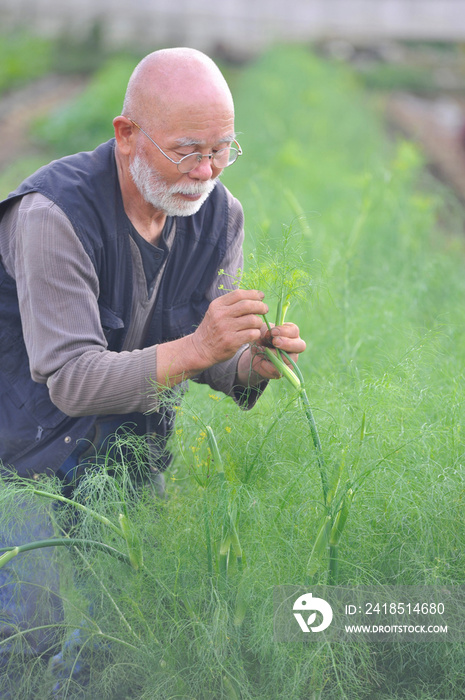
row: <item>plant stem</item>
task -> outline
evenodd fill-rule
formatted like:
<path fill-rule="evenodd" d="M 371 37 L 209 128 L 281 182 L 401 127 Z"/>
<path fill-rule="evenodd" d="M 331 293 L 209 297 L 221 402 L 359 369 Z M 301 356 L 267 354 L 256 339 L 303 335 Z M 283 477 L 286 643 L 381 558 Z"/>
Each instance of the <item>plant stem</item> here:
<path fill-rule="evenodd" d="M 271 326 L 267 318 L 266 314 L 263 314 L 263 318 L 265 323 L 266 323 L 268 330 L 271 331 Z"/>
<path fill-rule="evenodd" d="M 264 351 L 267 358 L 278 370 L 291 384 L 297 391 L 300 391 L 301 385 L 299 378 L 297 376 L 288 365 L 269 348 L 265 346 Z"/>
<path fill-rule="evenodd" d="M 290 301 L 286 298 L 286 301 L 283 302 L 282 298 L 280 298 L 277 309 L 276 320 L 276 325 L 279 326 L 284 324 L 285 317 L 290 305 Z"/>
<path fill-rule="evenodd" d="M 236 561 L 239 569 L 241 572 L 243 568 L 243 555 L 236 526 L 231 516 L 230 518 L 230 533 L 231 545 L 234 553 L 236 557 Z"/>
<path fill-rule="evenodd" d="M 106 517 L 91 509 L 75 501 L 60 495 L 40 490 L 33 489 L 33 494 L 47 498 L 71 505 L 77 509 L 86 513 L 108 527 L 119 536 L 126 540 L 126 538 L 122 530 Z"/>
<path fill-rule="evenodd" d="M 319 531 L 315 539 L 313 546 L 307 565 L 307 574 L 311 579 L 317 571 L 319 566 L 319 561 L 325 551 L 327 546 L 332 525 L 332 520 L 331 515 L 326 515 L 321 523 Z"/>
<path fill-rule="evenodd" d="M 321 444 L 315 421 L 305 389 L 302 389 L 300 395 L 306 417 L 311 431 L 313 443 L 315 448 L 320 475 L 322 487 L 324 502 L 326 505 L 328 490 L 328 484 L 325 461 L 323 457 Z"/>
<path fill-rule="evenodd" d="M 204 490 L 203 498 L 204 512 L 204 520 L 206 541 L 207 557 L 207 569 L 209 577 L 212 578 L 213 574 L 213 559 L 212 552 L 211 537 L 209 521 L 209 517 L 205 492 Z"/>
<path fill-rule="evenodd" d="M 207 435 L 208 442 L 212 455 L 213 461 L 216 466 L 216 471 L 220 474 L 224 474 L 224 465 L 213 430 L 208 424 L 205 428 Z"/>
<path fill-rule="evenodd" d="M 25 552 L 48 547 L 59 546 L 78 546 L 85 545 L 97 548 L 111 555 L 127 564 L 131 563 L 129 557 L 110 546 L 100 542 L 91 540 L 76 538 L 58 538 L 54 539 L 49 539 L 28 543 L 14 547 L 2 548 L 0 551 L 5 553 L 0 557 L 0 569 L 11 559 L 18 554 Z"/>
<path fill-rule="evenodd" d="M 0 557 L 0 568 L 1 568 L 5 565 L 13 558 L 18 554 L 20 553 L 19 547 L 13 547 L 9 549 Z"/>
<path fill-rule="evenodd" d="M 220 545 L 219 558 L 219 568 L 220 580 L 224 582 L 226 581 L 228 573 L 229 559 L 231 543 L 231 539 L 229 529 L 223 533 L 223 538 Z"/>
<path fill-rule="evenodd" d="M 331 585 L 337 585 L 338 579 L 338 545 L 330 545 L 329 550 L 329 570 L 328 583 Z"/>
<path fill-rule="evenodd" d="M 296 375 L 299 380 L 300 384 L 299 394 L 311 433 L 313 442 L 317 455 L 317 459 L 323 492 L 324 502 L 326 505 L 328 490 L 328 483 L 325 463 L 322 452 L 322 447 L 317 428 L 305 388 L 304 379 L 299 367 L 289 355 L 286 351 L 281 350 L 281 352 L 291 364 Z"/>
<path fill-rule="evenodd" d="M 119 518 L 120 526 L 126 540 L 129 558 L 134 569 L 137 570 L 143 566 L 143 555 L 140 541 L 134 529 L 125 513 L 120 513 Z"/>

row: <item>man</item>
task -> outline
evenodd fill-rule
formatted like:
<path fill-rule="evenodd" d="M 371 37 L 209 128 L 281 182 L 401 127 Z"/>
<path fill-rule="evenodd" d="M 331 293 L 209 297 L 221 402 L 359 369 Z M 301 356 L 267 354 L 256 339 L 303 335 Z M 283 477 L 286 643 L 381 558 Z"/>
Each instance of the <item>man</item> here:
<path fill-rule="evenodd" d="M 83 444 L 98 447 L 121 425 L 126 425 L 151 443 L 153 457 L 152 472 L 163 470 L 170 459 L 164 448 L 173 426 L 173 393 L 182 391 L 185 380 L 193 378 L 229 395 L 245 408 L 251 407 L 268 379 L 277 378 L 278 372 L 260 351 L 266 343 L 296 356 L 306 348 L 296 325 L 286 324 L 267 333 L 261 317 L 268 309 L 260 290 L 220 291 L 219 269 L 234 275 L 242 265 L 243 214 L 240 205 L 219 181 L 220 173 L 242 153 L 234 133 L 234 109 L 231 93 L 219 69 L 206 55 L 190 49 L 168 49 L 149 54 L 136 68 L 128 84 L 122 115 L 114 119 L 115 138 L 92 151 L 55 161 L 30 177 L 0 205 L 0 460 L 23 476 L 55 472 L 71 486 L 83 463 Z M 4 604 L 15 621 L 25 622 L 20 605 L 10 611 L 11 596 Z M 32 649 L 40 654 L 44 640 L 32 640 Z M 3 576 L 15 576 L 4 567 Z M 47 582 L 52 591 L 57 582 Z"/>

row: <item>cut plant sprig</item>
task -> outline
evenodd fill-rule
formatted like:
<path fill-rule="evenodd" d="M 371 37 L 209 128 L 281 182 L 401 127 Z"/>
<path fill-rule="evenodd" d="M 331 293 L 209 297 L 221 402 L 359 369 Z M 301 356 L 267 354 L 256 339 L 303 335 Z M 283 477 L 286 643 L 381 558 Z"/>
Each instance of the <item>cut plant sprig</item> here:
<path fill-rule="evenodd" d="M 284 360 L 283 357 L 282 351 L 278 349 L 273 350 L 265 345 L 264 352 L 267 358 L 278 370 L 282 376 L 286 378 L 298 392 L 301 388 L 301 382 L 299 378 Z M 285 314 L 290 303 L 288 302 L 283 312 L 282 302 L 278 303 L 277 316 L 277 323 L 274 325 L 283 325 Z M 265 313 L 262 316 L 271 335 L 272 327 Z"/>
<path fill-rule="evenodd" d="M 286 351 L 279 349 L 272 350 L 270 347 L 264 347 L 264 353 L 267 358 L 278 370 L 283 377 L 288 380 L 294 389 L 298 392 L 311 433 L 314 446 L 316 452 L 322 487 L 324 502 L 326 505 L 328 490 L 328 482 L 325 464 L 322 452 L 322 448 L 318 432 L 306 391 L 303 376 L 298 366 Z M 282 325 L 287 311 L 291 302 L 286 298 L 284 304 L 278 302 L 277 317 L 277 325 Z M 262 315 L 270 334 L 272 329 L 266 315 Z"/>
<path fill-rule="evenodd" d="M 269 361 L 273 364 L 283 377 L 287 379 L 293 387 L 296 390 L 300 392 L 302 388 L 300 379 L 295 373 L 282 359 L 269 348 L 265 346 L 264 353 Z"/>

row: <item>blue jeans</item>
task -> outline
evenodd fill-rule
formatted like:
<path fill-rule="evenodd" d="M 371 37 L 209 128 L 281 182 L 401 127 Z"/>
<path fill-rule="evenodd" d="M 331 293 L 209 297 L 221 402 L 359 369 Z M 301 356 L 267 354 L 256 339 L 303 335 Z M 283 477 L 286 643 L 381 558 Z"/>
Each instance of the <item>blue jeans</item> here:
<path fill-rule="evenodd" d="M 25 663 L 41 658 L 46 662 L 60 651 L 63 637 L 64 615 L 62 603 L 59 593 L 59 576 L 55 548 L 49 547 L 19 554 L 0 569 L 0 699 L 16 700 L 26 695 L 21 686 Z M 55 537 L 56 533 L 52 521 L 42 503 L 37 500 L 37 508 L 18 502 L 9 514 L 8 526 L 0 527 L 0 547 L 14 546 Z M 70 497 L 83 454 L 94 452 L 102 444 L 92 445 L 88 439 L 83 439 L 62 467 L 61 473 L 56 474 L 63 480 L 63 494 Z M 113 422 L 108 428 L 108 433 L 114 426 Z M 97 436 L 94 430 L 92 438 Z"/>
<path fill-rule="evenodd" d="M 24 667 L 27 662 L 41 657 L 45 660 L 57 652 L 57 645 L 61 638 L 61 627 L 63 623 L 63 609 L 59 591 L 59 577 L 54 548 L 45 548 L 17 555 L 0 570 L 0 698 L 15 700 L 23 696 L 20 690 Z M 37 510 L 19 503 L 9 519 L 7 527 L 0 527 L 0 547 L 12 546 L 49 538 L 54 536 L 53 526 L 50 518 L 45 510 Z"/>
<path fill-rule="evenodd" d="M 27 659 L 52 657 L 51 670 L 57 681 L 53 692 L 58 698 L 63 684 L 71 680 L 83 686 L 87 684 L 89 673 L 87 655 L 80 652 L 82 648 L 91 653 L 104 651 L 104 645 L 87 644 L 86 624 L 79 630 L 73 630 L 63 645 L 57 648 L 64 625 L 63 609 L 59 593 L 59 575 L 55 560 L 55 548 L 45 548 L 17 555 L 0 571 L 0 698 L 15 700 L 23 696 L 18 693 L 21 677 L 21 668 Z M 86 468 L 98 468 L 100 461 L 111 448 L 111 437 L 121 425 L 121 418 L 98 421 L 91 435 L 79 442 L 77 447 L 57 473 L 63 484 L 63 495 L 72 498 L 73 490 Z M 12 523 L 11 518 L 5 531 L 0 530 L 0 547 L 13 546 L 38 540 L 51 538 L 55 535 L 52 522 L 46 513 L 19 506 L 17 519 Z M 157 496 L 164 498 L 164 475 L 153 470 L 147 478 Z"/>
<path fill-rule="evenodd" d="M 54 698 L 67 697 L 67 692 L 70 687 L 77 693 L 82 692 L 84 698 L 91 676 L 91 666 L 100 664 L 112 653 L 108 644 L 93 640 L 90 626 L 82 619 L 79 629 L 74 629 L 67 636 L 59 653 L 52 657 L 50 668 L 55 681 L 52 693 Z M 87 442 L 83 441 L 63 465 L 57 474 L 63 482 L 63 494 L 68 497 L 72 497 L 73 492 L 86 469 L 97 469 L 105 464 L 106 457 L 110 456 L 117 461 L 120 453 L 112 451 L 112 442 L 114 434 L 121 428 L 121 419 L 117 417 L 109 420 L 101 420 L 97 422 L 92 439 Z M 154 497 L 165 499 L 165 485 L 163 472 L 148 468 L 144 474 L 134 470 L 131 475 L 134 484 L 143 484 L 150 485 Z M 91 618 L 94 608 L 93 602 L 88 598 L 89 608 L 88 612 Z"/>

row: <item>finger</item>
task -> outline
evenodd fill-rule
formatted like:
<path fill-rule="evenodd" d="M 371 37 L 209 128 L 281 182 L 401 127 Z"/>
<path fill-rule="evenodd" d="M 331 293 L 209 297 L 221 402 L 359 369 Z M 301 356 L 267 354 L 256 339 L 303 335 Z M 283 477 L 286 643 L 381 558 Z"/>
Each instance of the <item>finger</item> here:
<path fill-rule="evenodd" d="M 263 353 L 259 351 L 254 354 L 253 365 L 255 370 L 263 377 L 269 379 L 277 379 L 281 377 L 279 370 L 262 354 Z"/>
<path fill-rule="evenodd" d="M 269 310 L 268 305 L 261 301 L 248 299 L 238 301 L 234 304 L 228 306 L 228 311 L 232 316 L 237 317 L 253 314 L 260 316 L 267 314 Z M 263 318 L 259 319 L 260 327 L 263 323 Z"/>
<path fill-rule="evenodd" d="M 262 301 L 263 297 L 263 292 L 244 290 L 237 290 L 214 300 L 211 304 L 212 309 L 216 309 L 219 313 L 226 314 L 231 317 L 236 317 L 249 314 L 264 315 L 268 313 L 269 309 L 267 304 Z"/>
<path fill-rule="evenodd" d="M 304 340 L 300 338 L 299 329 L 295 324 L 285 324 L 281 326 L 273 328 L 271 332 L 273 347 L 284 350 L 289 353 L 302 353 L 306 348 L 306 344 Z"/>
<path fill-rule="evenodd" d="M 273 347 L 280 350 L 283 350 L 289 354 L 299 354 L 305 351 L 306 347 L 305 341 L 299 337 L 295 339 L 278 336 L 277 338 L 273 338 Z"/>
<path fill-rule="evenodd" d="M 238 302 L 246 300 L 255 301 L 262 301 L 265 295 L 262 291 L 256 290 L 238 289 L 223 295 L 220 297 L 221 301 L 224 305 L 232 305 Z"/>
<path fill-rule="evenodd" d="M 260 345 L 266 347 L 273 348 L 273 340 L 272 336 L 271 331 L 266 324 L 262 324 L 261 328 Z"/>
<path fill-rule="evenodd" d="M 272 336 L 276 337 L 280 336 L 292 338 L 298 338 L 300 334 L 299 328 L 296 324 L 292 323 L 285 323 L 280 326 L 275 326 L 272 330 Z"/>
<path fill-rule="evenodd" d="M 254 334 L 255 340 L 259 343 L 261 339 L 261 335 L 262 319 L 255 314 L 249 314 L 245 315 L 240 315 L 231 319 L 229 323 L 229 328 L 234 331 L 239 331 L 249 329 L 253 329 L 258 331 L 258 334 Z"/>

